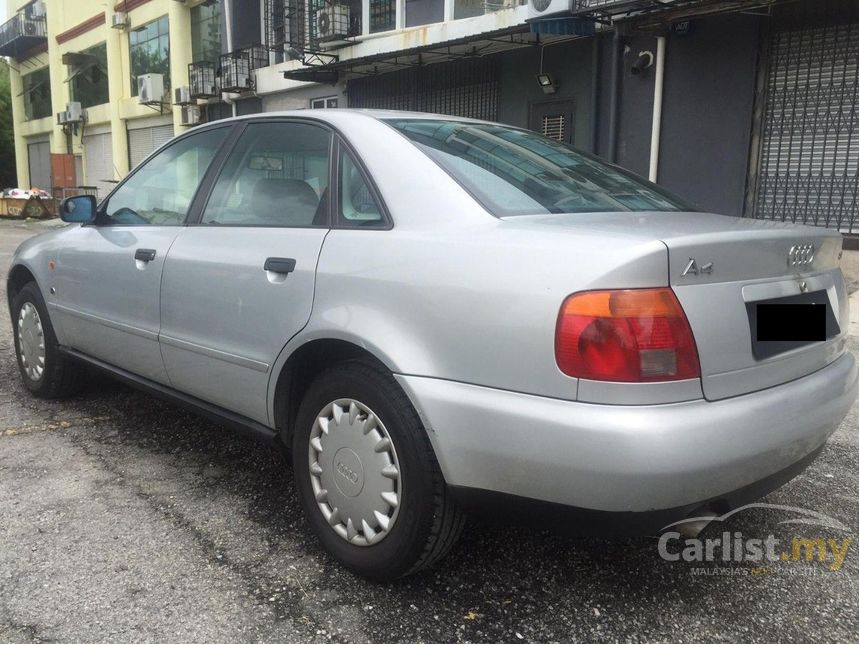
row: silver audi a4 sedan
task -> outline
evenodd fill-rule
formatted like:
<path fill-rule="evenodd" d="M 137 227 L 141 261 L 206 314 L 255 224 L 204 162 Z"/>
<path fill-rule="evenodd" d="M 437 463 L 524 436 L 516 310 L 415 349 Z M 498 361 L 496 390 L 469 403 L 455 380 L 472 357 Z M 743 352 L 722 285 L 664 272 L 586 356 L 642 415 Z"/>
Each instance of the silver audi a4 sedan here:
<path fill-rule="evenodd" d="M 858 391 L 858 368 L 846 345 L 848 302 L 840 268 L 841 237 L 833 231 L 702 213 L 652 183 L 535 133 L 492 123 L 423 114 L 329 110 L 276 113 L 217 122 L 191 130 L 157 150 L 97 205 L 93 197 L 73 197 L 61 205 L 62 218 L 71 225 L 30 239 L 17 250 L 7 284 L 19 370 L 26 388 L 39 397 L 65 397 L 81 385 L 87 365 L 288 447 L 306 517 L 325 548 L 338 560 L 363 576 L 388 580 L 430 566 L 450 549 L 463 525 L 464 509 L 523 506 L 544 517 L 582 517 L 581 523 L 649 532 L 705 509 L 722 511 L 765 494 L 794 476 L 813 459 L 847 412 Z"/>

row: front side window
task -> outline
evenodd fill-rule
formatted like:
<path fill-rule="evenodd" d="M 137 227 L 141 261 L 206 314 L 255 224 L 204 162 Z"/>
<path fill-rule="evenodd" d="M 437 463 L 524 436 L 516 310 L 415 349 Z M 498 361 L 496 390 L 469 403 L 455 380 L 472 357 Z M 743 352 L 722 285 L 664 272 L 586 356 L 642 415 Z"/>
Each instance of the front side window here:
<path fill-rule="evenodd" d="M 214 63 L 220 59 L 220 32 L 221 0 L 213 0 L 215 1 L 195 6 L 191 10 L 191 30 L 192 56 L 193 62 L 205 62 Z"/>
<path fill-rule="evenodd" d="M 533 132 L 499 125 L 428 119 L 397 119 L 386 121 L 412 141 L 470 192 L 485 208 L 498 217 L 529 214 L 634 211 L 686 211 L 695 209 L 657 186 L 626 171 Z"/>
<path fill-rule="evenodd" d="M 49 72 L 48 67 L 33 72 L 22 77 L 24 97 L 25 113 L 26 119 L 30 120 L 44 118 L 52 115 L 51 92 Z"/>
<path fill-rule="evenodd" d="M 164 78 L 164 87 L 166 92 L 170 88 L 169 61 L 169 25 L 167 15 L 162 17 L 130 32 L 129 37 L 131 68 L 131 96 L 137 96 L 138 92 L 137 78 L 142 75 L 149 74 L 161 74 Z"/>
<path fill-rule="evenodd" d="M 111 195 L 104 212 L 103 223 L 117 225 L 148 225 L 171 226 L 183 224 L 197 189 L 230 128 L 221 127 L 208 130 L 186 137 L 167 147 L 143 165 Z"/>
<path fill-rule="evenodd" d="M 217 181 L 203 214 L 202 223 L 212 225 L 279 227 L 311 227 L 328 225 L 330 133 L 319 126 L 300 123 L 273 122 L 250 124 L 231 153 Z"/>
<path fill-rule="evenodd" d="M 81 53 L 79 63 L 73 67 L 70 77 L 70 93 L 73 101 L 79 101 L 84 109 L 109 102 L 107 70 L 106 43 L 102 43 Z"/>

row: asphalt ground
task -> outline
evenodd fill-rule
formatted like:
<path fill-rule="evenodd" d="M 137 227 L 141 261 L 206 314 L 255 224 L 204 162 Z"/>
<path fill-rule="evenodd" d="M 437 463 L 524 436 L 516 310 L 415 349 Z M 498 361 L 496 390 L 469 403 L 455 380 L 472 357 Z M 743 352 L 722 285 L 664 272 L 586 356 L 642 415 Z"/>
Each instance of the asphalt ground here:
<path fill-rule="evenodd" d="M 733 563 L 702 573 L 699 564 L 661 560 L 655 538 L 620 540 L 570 538 L 508 522 L 506 517 L 472 519 L 451 555 L 434 569 L 393 584 L 371 584 L 340 568 L 319 546 L 306 526 L 293 487 L 290 467 L 279 453 L 189 413 L 96 375 L 83 395 L 56 403 L 32 399 L 21 386 L 14 357 L 4 292 L 0 326 L 0 641 L 305 641 L 328 642 L 383 641 L 691 641 L 858 641 L 858 422 L 856 405 L 811 468 L 763 501 L 819 511 L 847 526 L 840 530 L 779 522 L 793 515 L 768 508 L 741 512 L 704 535 L 732 531 L 748 537 L 819 537 L 850 540 L 844 564 L 833 572 L 833 562 L 785 562 L 772 567 Z M 0 271 L 5 275 L 15 246 L 45 226 L 4 221 L 0 225 Z M 857 291 L 857 253 L 845 254 L 851 289 Z M 851 350 L 857 353 L 856 296 Z"/>

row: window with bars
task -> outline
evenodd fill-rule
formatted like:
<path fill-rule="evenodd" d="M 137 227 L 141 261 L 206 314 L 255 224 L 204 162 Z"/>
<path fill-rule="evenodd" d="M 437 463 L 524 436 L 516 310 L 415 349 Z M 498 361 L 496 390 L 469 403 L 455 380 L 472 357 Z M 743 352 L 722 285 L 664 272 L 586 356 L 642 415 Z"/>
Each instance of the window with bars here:
<path fill-rule="evenodd" d="M 541 133 L 545 136 L 558 141 L 563 141 L 565 138 L 565 120 L 564 115 L 545 115 L 542 119 Z"/>

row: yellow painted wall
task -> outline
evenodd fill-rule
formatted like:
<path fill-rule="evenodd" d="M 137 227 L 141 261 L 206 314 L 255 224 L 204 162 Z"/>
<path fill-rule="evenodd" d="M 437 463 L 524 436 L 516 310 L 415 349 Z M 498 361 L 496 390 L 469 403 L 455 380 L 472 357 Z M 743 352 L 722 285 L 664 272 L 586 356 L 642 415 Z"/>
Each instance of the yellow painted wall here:
<path fill-rule="evenodd" d="M 47 12 L 48 51 L 25 61 L 13 61 L 11 76 L 16 145 L 18 184 L 26 187 L 29 181 L 27 137 L 50 135 L 51 152 L 83 155 L 82 136 L 86 134 L 86 126 L 109 124 L 111 129 L 115 179 L 121 179 L 128 171 L 127 125 L 129 121 L 157 116 L 160 110 L 139 104 L 137 97 L 132 97 L 128 30 L 115 30 L 109 26 L 115 0 L 45 0 Z M 56 116 L 32 121 L 25 120 L 23 97 L 16 96 L 21 92 L 21 75 L 49 65 L 53 114 L 64 110 L 69 99 L 68 67 L 62 64 L 63 53 L 81 51 L 104 42 L 106 44 L 110 103 L 85 109 L 86 125 L 78 130 L 77 135 L 68 135 L 56 122 Z M 153 0 L 129 12 L 130 30 L 166 15 L 169 17 L 171 87 L 187 84 L 187 66 L 192 61 L 190 28 L 190 7 L 174 0 Z M 55 39 L 59 35 L 99 14 L 104 14 L 106 23 L 61 44 Z M 172 99 L 168 95 L 163 111 L 166 121 L 173 120 L 175 133 L 181 133 L 181 109 L 172 105 Z"/>

